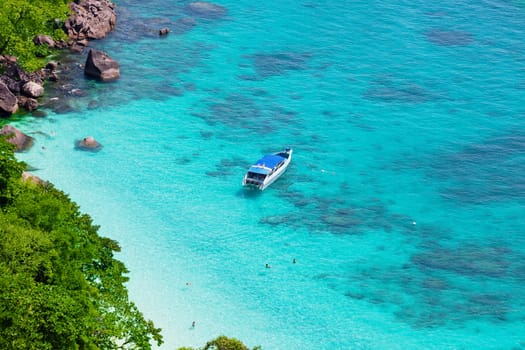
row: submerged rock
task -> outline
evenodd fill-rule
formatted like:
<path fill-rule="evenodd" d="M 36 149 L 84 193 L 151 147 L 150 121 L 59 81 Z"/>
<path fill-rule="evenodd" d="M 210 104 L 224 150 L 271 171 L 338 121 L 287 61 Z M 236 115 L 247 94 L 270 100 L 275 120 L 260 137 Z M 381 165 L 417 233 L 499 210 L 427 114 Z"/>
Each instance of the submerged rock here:
<path fill-rule="evenodd" d="M 24 96 L 18 96 L 18 102 L 19 106 L 30 112 L 35 110 L 37 109 L 39 105 L 37 100 L 33 98 Z"/>
<path fill-rule="evenodd" d="M 472 34 L 467 32 L 459 31 L 439 30 L 437 29 L 426 32 L 426 36 L 429 41 L 437 45 L 444 46 L 465 46 L 471 44 L 474 40 Z"/>
<path fill-rule="evenodd" d="M 227 9 L 219 5 L 208 2 L 202 1 L 198 1 L 196 2 L 192 2 L 186 6 L 186 11 L 191 14 L 199 17 L 210 18 L 217 18 L 225 16 L 227 13 Z"/>
<path fill-rule="evenodd" d="M 492 247 L 474 246 L 467 246 L 456 249 L 447 249 L 442 247 L 421 253 L 412 256 L 411 261 L 422 270 L 429 269 L 451 271 L 463 275 L 498 277 L 506 275 L 509 263 L 504 255 L 497 249 Z"/>
<path fill-rule="evenodd" d="M 196 24 L 196 20 L 190 17 L 179 18 L 173 25 L 173 27 L 171 30 L 173 33 L 178 34 L 182 34 L 192 29 Z"/>

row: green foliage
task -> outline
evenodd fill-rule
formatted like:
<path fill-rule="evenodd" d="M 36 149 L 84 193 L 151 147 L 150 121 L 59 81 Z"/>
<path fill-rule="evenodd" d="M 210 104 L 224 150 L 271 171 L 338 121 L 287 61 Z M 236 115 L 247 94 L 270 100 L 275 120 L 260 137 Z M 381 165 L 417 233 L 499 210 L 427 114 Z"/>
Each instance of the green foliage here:
<path fill-rule="evenodd" d="M 235 338 L 229 338 L 225 336 L 221 335 L 215 339 L 208 342 L 206 344 L 201 350 L 251 350 L 239 340 Z M 183 347 L 176 350 L 200 350 L 187 347 Z M 258 345 L 252 349 L 255 350 L 262 350 Z"/>
<path fill-rule="evenodd" d="M 51 52 L 48 47 L 36 46 L 32 41 L 35 36 L 39 34 L 49 35 L 56 40 L 65 38 L 65 34 L 60 28 L 70 13 L 67 0 L 2 0 L 0 3 L 0 54 L 7 54 L 17 56 L 22 67 L 27 70 L 34 70 L 42 66 L 44 62 L 44 57 L 48 56 Z"/>
<path fill-rule="evenodd" d="M 14 155 L 15 146 L 5 141 L 5 136 L 0 135 L 0 208 L 10 203 L 15 196 L 19 189 L 18 180 L 21 176 L 25 166 L 17 161 Z"/>
<path fill-rule="evenodd" d="M 129 299 L 124 283 L 128 280 L 126 267 L 113 256 L 120 249 L 116 241 L 98 236 L 98 229 L 88 215 L 80 213 L 79 208 L 67 195 L 51 186 L 22 181 L 21 174 L 24 165 L 16 161 L 12 148 L 0 138 L 0 198 L 4 199 L 0 204 L 0 349 L 151 349 L 151 342 L 162 343 L 161 331 L 150 321 L 145 319 L 139 310 Z"/>
<path fill-rule="evenodd" d="M 202 350 L 249 350 L 242 342 L 237 339 L 233 338 L 228 338 L 225 336 L 220 336 L 213 340 L 208 342 Z"/>

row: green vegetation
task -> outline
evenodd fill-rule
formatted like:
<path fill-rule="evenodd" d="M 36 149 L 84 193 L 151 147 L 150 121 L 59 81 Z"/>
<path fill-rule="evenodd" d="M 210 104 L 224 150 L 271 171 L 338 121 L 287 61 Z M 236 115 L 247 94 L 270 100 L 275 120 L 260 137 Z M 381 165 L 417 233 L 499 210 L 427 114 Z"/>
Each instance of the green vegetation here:
<path fill-rule="evenodd" d="M 45 45 L 37 46 L 33 43 L 33 38 L 39 34 L 49 35 L 56 40 L 65 38 L 65 34 L 62 27 L 70 12 L 68 5 L 68 0 L 0 0 L 0 54 L 12 55 L 18 57 L 20 65 L 25 69 L 29 71 L 33 71 L 45 65 L 45 57 L 52 53 L 50 49 Z"/>
<path fill-rule="evenodd" d="M 117 242 L 98 235 L 98 229 L 88 215 L 80 213 L 79 207 L 53 185 L 21 180 L 26 165 L 16 160 L 13 147 L 0 135 L 0 349 L 47 350 L 75 349 L 84 350 L 107 349 L 151 349 L 151 343 L 163 344 L 162 331 L 147 320 L 129 298 L 125 287 L 127 268 L 113 256 L 120 248 Z M 36 46 L 32 39 L 39 34 L 51 36 L 54 40 L 67 39 L 61 27 L 69 14 L 68 0 L 0 0 L 0 55 L 16 56 L 21 67 L 28 71 L 33 71 L 43 66 L 52 50 L 44 45 Z M 242 342 L 234 338 L 221 336 L 205 344 L 202 350 L 249 350 Z M 191 348 L 181 348 L 178 350 L 199 350 Z"/>
<path fill-rule="evenodd" d="M 201 349 L 188 348 L 188 347 L 179 348 L 178 350 L 251 350 L 239 340 L 235 338 L 229 338 L 225 336 L 220 336 L 215 339 L 206 343 L 206 345 Z M 255 350 L 261 350 L 260 346 L 257 346 L 252 349 Z"/>
<path fill-rule="evenodd" d="M 67 195 L 48 184 L 42 185 L 32 181 L 22 181 L 22 172 L 25 165 L 16 160 L 12 146 L 0 136 L 0 349 L 151 349 L 150 341 L 155 341 L 159 346 L 162 342 L 160 331 L 151 321 L 146 320 L 134 304 L 130 301 L 124 284 L 127 280 L 125 266 L 114 258 L 114 253 L 120 249 L 116 241 L 98 236 L 97 229 L 89 215 L 79 213 L 79 208 Z"/>

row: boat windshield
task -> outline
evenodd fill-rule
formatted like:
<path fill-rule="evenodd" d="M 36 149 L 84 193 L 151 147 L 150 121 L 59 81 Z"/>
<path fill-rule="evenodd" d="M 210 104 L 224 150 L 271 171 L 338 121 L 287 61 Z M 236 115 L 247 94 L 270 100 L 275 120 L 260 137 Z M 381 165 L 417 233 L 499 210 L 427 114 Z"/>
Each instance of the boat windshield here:
<path fill-rule="evenodd" d="M 253 166 L 249 169 L 249 173 L 255 173 L 265 175 L 267 175 L 270 171 L 269 169 L 258 166 Z"/>

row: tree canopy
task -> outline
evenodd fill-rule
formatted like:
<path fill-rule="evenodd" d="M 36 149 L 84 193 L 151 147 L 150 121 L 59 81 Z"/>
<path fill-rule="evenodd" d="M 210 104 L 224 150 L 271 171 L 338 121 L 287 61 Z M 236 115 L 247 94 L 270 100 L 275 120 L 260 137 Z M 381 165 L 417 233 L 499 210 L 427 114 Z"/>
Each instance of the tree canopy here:
<path fill-rule="evenodd" d="M 230 338 L 222 335 L 212 340 L 207 342 L 202 349 L 196 349 L 189 347 L 182 347 L 177 350 L 251 350 L 239 340 L 235 338 Z M 261 347 L 257 346 L 252 349 L 255 350 L 261 350 Z"/>
<path fill-rule="evenodd" d="M 49 184 L 44 185 L 22 179 L 23 164 L 15 159 L 13 149 L 2 136 L 0 140 L 0 349 L 150 349 L 152 340 L 159 345 L 163 342 L 160 330 L 150 321 L 146 319 L 129 298 L 125 285 L 127 271 L 123 263 L 115 259 L 114 255 L 120 248 L 116 241 L 98 235 L 98 228 L 88 215 L 80 213 L 78 206 L 65 194 Z"/>
<path fill-rule="evenodd" d="M 28 70 L 34 70 L 42 66 L 43 58 L 51 53 L 50 49 L 45 45 L 37 46 L 33 43 L 33 38 L 39 34 L 49 35 L 55 39 L 65 39 L 65 34 L 62 27 L 70 12 L 67 0 L 2 0 L 0 3 L 0 54 L 5 54 L 17 56 L 21 65 Z"/>

